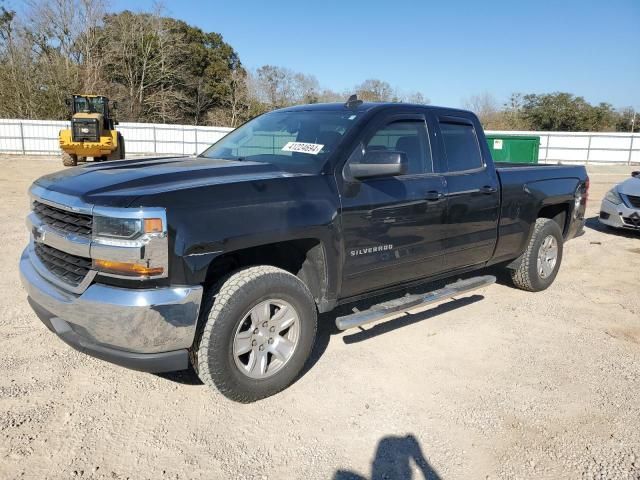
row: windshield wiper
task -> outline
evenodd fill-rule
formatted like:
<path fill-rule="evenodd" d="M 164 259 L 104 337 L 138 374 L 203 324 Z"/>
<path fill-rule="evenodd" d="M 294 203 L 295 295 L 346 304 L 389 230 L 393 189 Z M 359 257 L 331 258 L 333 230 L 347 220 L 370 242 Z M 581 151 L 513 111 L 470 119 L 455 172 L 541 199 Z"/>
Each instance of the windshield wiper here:
<path fill-rule="evenodd" d="M 223 156 L 217 157 L 210 157 L 203 154 L 198 155 L 199 158 L 207 158 L 212 160 L 216 160 L 237 161 L 243 161 L 247 158 L 243 156 L 239 157 L 221 157 Z"/>

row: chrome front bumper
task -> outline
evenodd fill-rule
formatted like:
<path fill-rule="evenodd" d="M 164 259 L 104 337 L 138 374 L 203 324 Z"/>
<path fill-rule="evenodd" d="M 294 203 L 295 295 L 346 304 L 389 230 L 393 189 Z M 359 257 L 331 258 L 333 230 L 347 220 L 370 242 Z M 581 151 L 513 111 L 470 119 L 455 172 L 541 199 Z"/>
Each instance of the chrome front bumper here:
<path fill-rule="evenodd" d="M 20 258 L 21 279 L 35 311 L 44 322 L 65 341 L 81 351 L 135 369 L 150 371 L 177 370 L 188 367 L 187 349 L 191 347 L 194 338 L 203 290 L 201 286 L 146 289 L 127 289 L 92 283 L 82 294 L 76 294 L 63 290 L 46 280 L 32 265 L 27 247 Z"/>

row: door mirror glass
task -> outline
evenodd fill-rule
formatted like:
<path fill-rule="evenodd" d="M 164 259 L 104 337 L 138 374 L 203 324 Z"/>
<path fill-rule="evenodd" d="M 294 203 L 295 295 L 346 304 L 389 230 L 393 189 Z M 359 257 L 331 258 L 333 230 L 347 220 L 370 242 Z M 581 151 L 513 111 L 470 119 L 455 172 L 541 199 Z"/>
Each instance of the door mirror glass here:
<path fill-rule="evenodd" d="M 408 160 L 405 152 L 382 150 L 373 150 L 366 153 L 360 162 L 356 163 L 350 163 L 349 166 L 350 173 L 353 178 L 360 179 L 402 175 L 407 173 L 408 169 Z"/>

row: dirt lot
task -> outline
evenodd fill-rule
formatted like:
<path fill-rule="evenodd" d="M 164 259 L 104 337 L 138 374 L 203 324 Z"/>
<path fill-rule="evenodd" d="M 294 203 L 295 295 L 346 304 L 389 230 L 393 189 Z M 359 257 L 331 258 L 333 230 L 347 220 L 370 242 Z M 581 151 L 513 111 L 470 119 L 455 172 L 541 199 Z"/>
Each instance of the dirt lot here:
<path fill-rule="evenodd" d="M 300 380 L 280 395 L 251 405 L 235 404 L 205 388 L 191 372 L 160 376 L 125 370 L 78 353 L 51 334 L 29 309 L 18 275 L 18 257 L 28 238 L 23 219 L 28 211 L 27 187 L 37 176 L 59 169 L 59 162 L 41 158 L 0 157 L 1 224 L 0 303 L 0 478 L 87 478 L 130 479 L 302 478 L 306 479 L 415 478 L 640 478 L 640 235 L 610 232 L 599 228 L 594 218 L 601 198 L 611 185 L 628 175 L 629 168 L 590 168 L 592 186 L 587 233 L 566 245 L 564 262 L 555 284 L 547 292 L 532 294 L 510 288 L 505 280 L 478 293 L 423 312 L 358 332 L 338 333 L 332 325 L 334 317 L 324 316 L 314 360 Z"/>

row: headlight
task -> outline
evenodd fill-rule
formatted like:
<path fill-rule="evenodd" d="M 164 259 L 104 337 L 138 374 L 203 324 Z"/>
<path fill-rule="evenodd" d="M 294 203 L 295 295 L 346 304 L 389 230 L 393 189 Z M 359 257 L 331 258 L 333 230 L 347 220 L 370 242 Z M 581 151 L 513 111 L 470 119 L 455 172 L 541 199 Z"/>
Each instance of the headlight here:
<path fill-rule="evenodd" d="M 120 218 L 113 218 L 101 216 L 95 216 L 93 220 L 93 237 L 101 237 L 123 239 L 133 239 L 141 233 L 142 233 L 142 219 Z"/>
<path fill-rule="evenodd" d="M 94 238 L 109 238 L 131 240 L 138 238 L 141 234 L 155 234 L 163 232 L 163 218 L 116 218 L 101 216 L 94 216 L 93 223 L 93 234 Z"/>
<path fill-rule="evenodd" d="M 622 200 L 619 194 L 615 188 L 611 190 L 605 195 L 605 199 L 610 202 L 614 204 L 618 205 L 622 203 Z"/>
<path fill-rule="evenodd" d="M 140 279 L 161 278 L 168 276 L 168 246 L 166 216 L 165 210 L 158 208 L 126 209 L 96 207 L 94 211 L 93 224 L 93 236 L 91 248 L 91 256 L 93 260 L 93 268 L 105 275 L 122 278 L 136 278 Z"/>

